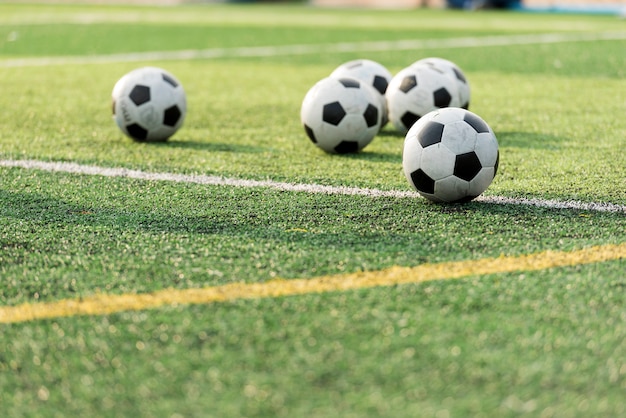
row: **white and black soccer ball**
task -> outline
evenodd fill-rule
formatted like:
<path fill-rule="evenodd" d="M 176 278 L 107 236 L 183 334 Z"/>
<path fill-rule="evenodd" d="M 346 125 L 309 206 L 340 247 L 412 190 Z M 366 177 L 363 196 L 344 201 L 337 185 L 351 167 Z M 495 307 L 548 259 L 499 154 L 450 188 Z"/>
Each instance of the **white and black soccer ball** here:
<path fill-rule="evenodd" d="M 400 133 L 406 134 L 410 127 L 424 115 L 438 108 L 457 107 L 461 105 L 456 82 L 447 75 L 427 65 L 407 67 L 398 72 L 391 80 L 386 93 L 389 120 Z"/>
<path fill-rule="evenodd" d="M 381 127 L 385 126 L 388 122 L 386 101 L 385 94 L 389 83 L 393 77 L 390 71 L 383 65 L 375 61 L 367 59 L 357 59 L 342 64 L 335 69 L 330 75 L 331 77 L 340 78 L 348 77 L 357 79 L 373 87 L 378 92 L 381 103 L 382 115 Z"/>
<path fill-rule="evenodd" d="M 319 81 L 306 93 L 301 106 L 301 121 L 308 138 L 317 146 L 327 152 L 341 154 L 358 152 L 368 145 L 379 131 L 381 124 L 382 111 L 377 94 L 370 86 L 353 78 L 340 78 L 328 77 Z"/>
<path fill-rule="evenodd" d="M 412 64 L 412 66 L 427 65 L 437 70 L 447 74 L 450 77 L 454 79 L 457 86 L 460 102 L 459 108 L 469 109 L 469 106 L 471 98 L 471 90 L 469 81 L 460 67 L 455 63 L 446 59 L 438 57 L 429 57 L 427 58 L 421 59 Z"/>
<path fill-rule="evenodd" d="M 453 203 L 470 201 L 483 193 L 491 183 L 496 174 L 499 161 L 498 143 L 495 134 L 486 122 L 479 116 L 467 110 L 459 108 L 443 108 L 427 114 L 412 126 L 405 137 L 403 153 L 403 169 L 408 182 L 417 192 L 431 201 Z"/>
<path fill-rule="evenodd" d="M 165 141 L 180 129 L 183 123 L 187 109 L 185 92 L 181 84 L 175 76 L 163 69 L 155 67 L 142 67 L 128 73 L 118 80 L 112 91 L 112 104 L 113 118 L 122 132 L 134 140 L 141 142 L 150 142 Z"/>

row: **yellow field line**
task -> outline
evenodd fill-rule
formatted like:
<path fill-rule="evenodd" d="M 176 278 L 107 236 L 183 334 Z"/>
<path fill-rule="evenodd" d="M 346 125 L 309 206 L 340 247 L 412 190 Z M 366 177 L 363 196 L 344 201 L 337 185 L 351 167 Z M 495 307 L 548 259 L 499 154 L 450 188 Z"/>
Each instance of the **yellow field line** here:
<path fill-rule="evenodd" d="M 213 287 L 190 289 L 167 289 L 151 293 L 139 294 L 121 294 L 117 295 L 101 294 L 78 299 L 68 299 L 45 303 L 28 303 L 20 305 L 0 307 L 0 323 L 11 323 L 79 315 L 101 315 L 133 310 L 141 310 L 176 304 L 205 304 L 239 299 L 264 298 L 348 290 L 437 280 L 454 279 L 462 277 L 519 271 L 529 271 L 601 262 L 626 258 L 626 243 L 621 244 L 597 246 L 569 252 L 551 251 L 519 256 L 491 258 L 475 260 L 422 265 L 415 267 L 393 267 L 379 271 L 363 272 L 327 276 L 308 279 L 278 279 L 260 283 L 236 283 Z"/>

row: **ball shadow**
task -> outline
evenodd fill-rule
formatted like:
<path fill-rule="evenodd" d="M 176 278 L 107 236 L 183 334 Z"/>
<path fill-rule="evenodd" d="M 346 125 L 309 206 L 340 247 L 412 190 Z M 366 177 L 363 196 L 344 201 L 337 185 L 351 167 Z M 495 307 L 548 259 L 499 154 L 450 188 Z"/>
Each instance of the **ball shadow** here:
<path fill-rule="evenodd" d="M 567 137 L 548 134 L 516 131 L 506 131 L 502 132 L 496 132 L 496 137 L 500 146 L 504 146 L 521 148 L 544 149 L 553 150 L 560 149 L 563 143 L 567 141 Z"/>
<path fill-rule="evenodd" d="M 401 133 L 398 131 L 391 128 L 385 128 L 378 133 L 377 136 L 385 138 L 396 138 L 403 141 L 406 135 Z"/>
<path fill-rule="evenodd" d="M 148 143 L 152 145 L 199 151 L 218 152 L 247 153 L 260 153 L 265 151 L 262 147 L 258 147 L 246 145 L 228 143 L 212 142 L 205 142 L 193 140 L 170 139 L 170 140 L 163 142 L 158 142 Z"/>
<path fill-rule="evenodd" d="M 338 154 L 339 157 L 348 159 L 369 161 L 374 162 L 388 162 L 397 163 L 401 164 L 402 156 L 396 153 L 392 153 L 369 151 L 367 149 L 361 151 L 357 153 Z"/>

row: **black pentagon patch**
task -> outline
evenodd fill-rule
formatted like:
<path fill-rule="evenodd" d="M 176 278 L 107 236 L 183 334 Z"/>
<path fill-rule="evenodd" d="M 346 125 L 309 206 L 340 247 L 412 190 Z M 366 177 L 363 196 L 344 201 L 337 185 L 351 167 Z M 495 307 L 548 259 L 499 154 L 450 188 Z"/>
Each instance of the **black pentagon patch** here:
<path fill-rule="evenodd" d="M 324 122 L 337 126 L 339 124 L 346 114 L 346 113 L 342 106 L 339 102 L 333 102 L 323 106 L 323 113 L 322 118 Z"/>
<path fill-rule="evenodd" d="M 162 75 L 163 80 L 170 85 L 175 88 L 178 86 L 178 83 L 170 76 L 164 73 Z"/>
<path fill-rule="evenodd" d="M 468 112 L 464 117 L 464 121 L 474 128 L 478 133 L 484 133 L 489 132 L 489 128 L 487 124 L 481 119 L 475 115 Z"/>
<path fill-rule="evenodd" d="M 151 100 L 150 92 L 150 88 L 148 86 L 140 85 L 135 85 L 129 95 L 129 97 L 135 105 L 139 106 Z"/>
<path fill-rule="evenodd" d="M 386 91 L 388 86 L 388 82 L 386 78 L 378 75 L 374 77 L 373 83 L 373 87 L 381 94 L 385 94 Z"/>
<path fill-rule="evenodd" d="M 339 154 L 354 153 L 358 152 L 359 150 L 359 146 L 358 142 L 354 141 L 341 141 L 334 149 L 335 152 Z"/>
<path fill-rule="evenodd" d="M 482 168 L 480 161 L 474 151 L 471 152 L 457 155 L 456 158 L 454 170 L 454 175 L 459 178 L 463 180 L 470 181 L 479 173 Z"/>
<path fill-rule="evenodd" d="M 426 174 L 422 169 L 419 169 L 410 174 L 413 183 L 418 191 L 429 194 L 434 194 L 435 181 Z"/>
<path fill-rule="evenodd" d="M 448 91 L 448 90 L 444 88 L 441 88 L 433 92 L 434 105 L 439 108 L 447 107 L 451 104 L 452 97 Z"/>
<path fill-rule="evenodd" d="M 342 78 L 338 80 L 345 88 L 360 88 L 360 84 L 358 80 L 349 78 Z"/>
<path fill-rule="evenodd" d="M 467 81 L 464 75 L 460 70 L 456 68 L 452 68 L 453 72 L 454 72 L 457 79 L 462 82 L 466 84 L 467 82 Z"/>
<path fill-rule="evenodd" d="M 175 105 L 165 109 L 164 113 L 163 124 L 167 126 L 174 127 L 177 123 L 179 120 L 181 116 L 181 112 L 177 105 Z"/>
<path fill-rule="evenodd" d="M 408 130 L 421 116 L 407 111 L 400 119 L 401 121 Z"/>
<path fill-rule="evenodd" d="M 411 75 L 404 78 L 401 83 L 399 88 L 402 92 L 406 93 L 410 91 L 412 89 L 417 86 L 417 79 L 415 75 Z"/>
<path fill-rule="evenodd" d="M 311 128 L 305 124 L 304 125 L 304 129 L 308 137 L 312 142 L 316 144 L 317 142 L 317 140 L 312 129 L 313 128 Z"/>
<path fill-rule="evenodd" d="M 469 109 L 469 101 L 467 102 L 460 107 L 464 109 L 467 110 Z"/>
<path fill-rule="evenodd" d="M 130 136 L 134 139 L 138 141 L 144 141 L 147 139 L 148 131 L 142 127 L 137 123 L 126 126 L 126 129 Z"/>
<path fill-rule="evenodd" d="M 370 128 L 377 125 L 378 121 L 378 110 L 375 106 L 370 103 L 363 114 L 363 116 L 365 120 L 368 127 Z"/>
<path fill-rule="evenodd" d="M 423 148 L 442 142 L 441 141 L 444 129 L 444 125 L 437 122 L 429 121 L 423 127 L 417 134 L 417 139 Z"/>

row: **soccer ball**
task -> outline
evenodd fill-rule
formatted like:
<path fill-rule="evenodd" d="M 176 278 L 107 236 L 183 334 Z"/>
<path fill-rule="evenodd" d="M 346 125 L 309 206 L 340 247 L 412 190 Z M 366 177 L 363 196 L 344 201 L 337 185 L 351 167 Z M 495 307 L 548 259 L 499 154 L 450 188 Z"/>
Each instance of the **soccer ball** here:
<path fill-rule="evenodd" d="M 410 127 L 424 115 L 438 108 L 453 107 L 459 107 L 461 103 L 458 94 L 458 89 L 454 80 L 446 74 L 426 65 L 405 67 L 393 77 L 388 87 L 386 95 L 390 121 L 399 132 L 406 134 Z"/>
<path fill-rule="evenodd" d="M 460 107 L 467 109 L 469 108 L 471 92 L 470 85 L 465 75 L 459 66 L 453 62 L 439 57 L 430 57 L 419 60 L 412 64 L 412 66 L 427 65 L 439 71 L 447 74 L 454 79 L 458 89 L 458 93 L 460 101 Z"/>
<path fill-rule="evenodd" d="M 186 114 L 186 95 L 180 82 L 170 73 L 160 68 L 152 67 L 144 67 L 133 70 L 122 77 L 115 85 L 112 92 L 112 104 L 113 118 L 122 132 L 134 140 L 142 142 L 165 141 L 181 127 Z"/>
<path fill-rule="evenodd" d="M 301 121 L 308 138 L 318 147 L 329 153 L 354 153 L 360 151 L 372 141 L 380 129 L 382 112 L 377 94 L 371 87 L 353 78 L 341 78 L 327 77 L 317 82 L 306 94 L 301 105 Z"/>
<path fill-rule="evenodd" d="M 378 92 L 381 104 L 382 114 L 381 128 L 386 125 L 388 121 L 387 114 L 387 107 L 385 95 L 388 85 L 392 78 L 392 75 L 386 67 L 379 63 L 368 59 L 357 59 L 343 64 L 336 68 L 329 76 L 339 78 L 347 77 L 354 78 L 371 86 Z"/>
<path fill-rule="evenodd" d="M 403 168 L 405 176 L 412 187 L 423 196 L 432 201 L 453 203 L 470 201 L 484 192 L 491 183 L 497 171 L 499 160 L 498 142 L 494 133 L 487 123 L 479 116 L 463 108 L 444 108 L 428 113 L 412 126 L 405 137 L 403 153 Z"/>

